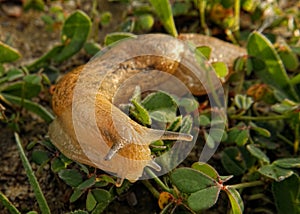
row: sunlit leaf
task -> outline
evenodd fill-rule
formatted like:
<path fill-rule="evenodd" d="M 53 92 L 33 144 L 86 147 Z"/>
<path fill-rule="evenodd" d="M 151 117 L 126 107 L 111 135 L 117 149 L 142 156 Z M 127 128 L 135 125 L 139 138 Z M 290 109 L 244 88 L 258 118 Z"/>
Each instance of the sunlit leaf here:
<path fill-rule="evenodd" d="M 300 158 L 281 158 L 283 159 L 278 159 L 273 162 L 273 164 L 274 164 L 280 167 L 285 168 L 300 168 Z"/>
<path fill-rule="evenodd" d="M 136 38 L 136 35 L 132 34 L 133 33 L 119 32 L 115 32 L 117 33 L 113 33 L 107 34 L 104 40 L 104 44 L 107 46 L 108 46 L 116 42 L 120 41 L 124 39 L 132 38 Z"/>
<path fill-rule="evenodd" d="M 230 201 L 232 214 L 242 214 L 244 209 L 244 205 L 240 195 L 238 191 L 235 189 L 229 186 L 226 187 L 228 188 L 224 189 L 228 196 Z"/>
<path fill-rule="evenodd" d="M 0 41 L 0 63 L 11 62 L 12 62 L 20 58 L 21 56 L 21 55 L 18 50 L 15 49 Z"/>
<path fill-rule="evenodd" d="M 260 60 L 265 65 L 260 69 L 256 68 L 255 71 L 258 77 L 262 79 L 266 83 L 281 91 L 287 97 L 291 99 L 298 100 L 299 98 L 293 87 L 290 83 L 288 76 L 283 66 L 283 64 L 279 56 L 276 52 L 273 46 L 269 40 L 259 32 L 254 32 L 249 36 L 247 44 L 247 50 L 249 55 L 254 57 Z"/>
<path fill-rule="evenodd" d="M 175 24 L 173 17 L 171 6 L 169 1 L 167 0 L 150 0 L 150 2 L 155 10 L 158 16 L 168 33 L 170 33 L 172 36 L 177 37 L 177 32 Z"/>
<path fill-rule="evenodd" d="M 200 46 L 196 48 L 196 51 L 198 51 L 204 56 L 205 56 L 206 59 L 210 59 L 211 51 L 212 51 L 210 47 L 208 46 Z"/>
<path fill-rule="evenodd" d="M 10 103 L 22 106 L 28 110 L 36 114 L 46 121 L 48 123 L 50 123 L 54 118 L 55 117 L 42 106 L 37 103 L 33 102 L 29 100 L 23 99 L 19 97 L 14 96 L 7 94 L 2 93 L 1 95 Z"/>
<path fill-rule="evenodd" d="M 258 169 L 258 172 L 265 176 L 275 180 L 276 181 L 281 181 L 291 176 L 294 172 L 291 170 L 278 167 L 276 165 L 270 164 L 272 165 L 265 165 Z"/>
<path fill-rule="evenodd" d="M 201 172 L 214 179 L 215 180 L 217 180 L 219 178 L 219 174 L 218 173 L 213 167 L 206 163 L 200 162 L 196 162 L 191 166 L 194 170 L 195 169 Z"/>
<path fill-rule="evenodd" d="M 82 48 L 84 44 L 87 39 L 91 26 L 91 21 L 89 17 L 83 12 L 78 10 L 73 13 L 65 20 L 62 31 L 61 39 L 64 46 L 63 49 L 53 58 L 58 62 L 62 62 L 76 53 Z"/>

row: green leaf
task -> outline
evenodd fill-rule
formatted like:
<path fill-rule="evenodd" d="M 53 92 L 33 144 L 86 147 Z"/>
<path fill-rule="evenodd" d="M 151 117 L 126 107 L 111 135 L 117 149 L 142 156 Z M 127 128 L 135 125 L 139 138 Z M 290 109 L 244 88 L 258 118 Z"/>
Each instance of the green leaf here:
<path fill-rule="evenodd" d="M 86 44 L 85 42 L 84 49 L 88 54 L 93 56 L 98 53 L 101 49 L 101 47 L 98 43 L 92 42 L 87 42 Z"/>
<path fill-rule="evenodd" d="M 161 122 L 173 122 L 176 118 L 177 105 L 176 102 L 173 97 L 166 93 L 161 91 L 158 91 L 158 92 L 150 94 L 144 99 L 141 103 L 149 113 L 151 118 Z"/>
<path fill-rule="evenodd" d="M 107 203 L 109 202 L 111 198 L 111 194 L 107 191 L 103 189 L 93 189 L 92 192 L 95 198 L 98 203 L 103 202 Z"/>
<path fill-rule="evenodd" d="M 7 74 L 7 81 L 12 81 L 24 76 L 24 72 L 20 69 L 15 68 L 11 69 L 10 69 Z"/>
<path fill-rule="evenodd" d="M 263 151 L 256 146 L 252 144 L 250 144 L 246 146 L 247 149 L 252 155 L 260 160 L 262 160 L 264 162 L 269 164 L 270 162 L 269 158 L 266 155 Z"/>
<path fill-rule="evenodd" d="M 283 64 L 279 56 L 276 52 L 273 46 L 269 40 L 264 36 L 258 32 L 253 32 L 250 36 L 247 43 L 247 50 L 249 55 L 256 58 L 260 60 L 265 65 L 259 69 L 254 69 L 259 78 L 263 80 L 266 83 L 272 86 L 282 92 L 288 98 L 295 100 L 299 100 L 299 98 L 293 87 L 290 83 L 288 76 L 283 66 Z"/>
<path fill-rule="evenodd" d="M 194 111 L 198 108 L 199 104 L 194 98 L 184 98 L 180 100 L 179 103 L 180 106 L 184 107 L 184 108 L 187 113 L 193 112 Z"/>
<path fill-rule="evenodd" d="M 192 164 L 191 168 L 192 168 L 201 172 L 205 174 L 215 180 L 218 180 L 219 176 L 218 172 L 211 166 L 209 164 L 201 162 L 194 162 L 196 163 Z"/>
<path fill-rule="evenodd" d="M 151 118 L 147 110 L 138 102 L 135 99 L 131 100 L 131 101 L 134 107 L 133 110 L 131 107 L 130 112 L 130 114 L 134 116 L 141 124 L 146 125 L 150 125 L 152 122 Z"/>
<path fill-rule="evenodd" d="M 253 103 L 253 99 L 250 97 L 245 96 L 247 95 L 237 94 L 234 98 L 234 102 L 236 106 L 240 109 L 247 110 L 250 108 Z"/>
<path fill-rule="evenodd" d="M 18 82 L 14 82 L 8 85 L 0 90 L 4 93 L 9 94 L 14 96 L 21 97 L 27 99 L 31 99 L 29 98 L 35 97 L 39 94 L 42 88 L 42 85 L 40 84 L 33 84 L 22 81 L 23 82 L 19 81 Z"/>
<path fill-rule="evenodd" d="M 270 164 L 272 165 L 265 165 L 258 169 L 258 172 L 265 176 L 275 180 L 276 181 L 281 181 L 291 176 L 294 172 L 291 170 L 278 167 L 276 165 Z"/>
<path fill-rule="evenodd" d="M 246 144 L 249 138 L 249 131 L 240 127 L 234 127 L 228 132 L 228 136 L 227 141 L 229 142 L 233 142 L 237 144 L 238 146 L 242 146 Z"/>
<path fill-rule="evenodd" d="M 223 166 L 228 173 L 235 175 L 239 175 L 243 174 L 246 170 L 246 164 L 242 155 L 242 154 L 238 148 L 234 147 L 227 147 L 229 148 L 225 148 L 222 153 L 221 160 Z"/>
<path fill-rule="evenodd" d="M 238 191 L 235 189 L 229 186 L 227 186 L 225 190 L 229 198 L 231 205 L 232 210 L 232 214 L 242 214 L 244 209 L 244 205 L 240 195 Z"/>
<path fill-rule="evenodd" d="M 224 78 L 228 75 L 229 71 L 227 65 L 223 62 L 215 62 L 211 63 L 211 64 L 214 69 L 216 73 L 219 78 Z"/>
<path fill-rule="evenodd" d="M 60 158 L 57 158 L 53 159 L 53 160 L 51 164 L 51 168 L 54 173 L 56 173 L 63 169 L 65 169 L 66 166 L 65 166 L 64 162 L 59 159 Z"/>
<path fill-rule="evenodd" d="M 211 186 L 215 185 L 214 179 L 211 178 L 206 175 L 205 174 L 193 169 L 189 168 L 177 168 L 171 175 L 171 179 L 173 184 L 181 191 L 187 193 L 193 193 Z"/>
<path fill-rule="evenodd" d="M 11 47 L 0 41 L 0 63 L 11 62 L 15 61 L 21 57 L 21 54 L 18 52 L 19 51 Z"/>
<path fill-rule="evenodd" d="M 74 191 L 70 197 L 69 201 L 71 202 L 69 203 L 72 203 L 76 201 L 82 196 L 85 191 L 86 190 L 80 190 L 76 188 L 75 187 Z"/>
<path fill-rule="evenodd" d="M 21 213 L 9 200 L 1 191 L 0 194 L 0 199 L 1 205 L 2 203 L 4 207 L 6 207 L 10 214 L 21 214 Z"/>
<path fill-rule="evenodd" d="M 60 171 L 59 170 L 58 176 L 67 184 L 73 187 L 77 187 L 78 185 L 82 183 L 82 176 L 77 170 L 73 169 L 65 169 Z"/>
<path fill-rule="evenodd" d="M 102 189 L 93 189 L 92 191 L 93 195 L 96 200 L 98 204 L 97 203 L 96 207 L 92 213 L 94 214 L 101 213 L 104 211 L 109 204 L 111 202 L 112 198 L 111 194 L 107 191 Z"/>
<path fill-rule="evenodd" d="M 176 118 L 170 125 L 169 124 L 168 131 L 175 131 L 179 130 L 179 129 L 182 124 L 182 115 L 181 115 L 177 117 Z"/>
<path fill-rule="evenodd" d="M 97 182 L 100 182 L 105 181 L 106 183 L 115 184 L 115 180 L 110 176 L 104 174 L 99 176 L 98 175 Z"/>
<path fill-rule="evenodd" d="M 15 132 L 14 134 L 17 145 L 22 163 L 24 168 L 30 184 L 32 189 L 33 189 L 35 196 L 40 208 L 43 212 L 43 214 L 49 214 L 51 213 L 48 205 L 44 195 L 36 178 L 29 162 L 25 154 L 20 137 L 19 137 L 18 133 Z"/>
<path fill-rule="evenodd" d="M 97 203 L 97 202 L 91 191 L 89 191 L 87 195 L 86 202 L 86 208 L 88 211 L 92 211 L 95 207 Z"/>
<path fill-rule="evenodd" d="M 112 45 L 114 43 L 124 39 L 132 38 L 136 38 L 136 35 L 135 35 L 131 33 L 121 32 L 116 32 L 118 33 L 113 33 L 107 34 L 104 40 L 104 44 L 107 46 Z"/>
<path fill-rule="evenodd" d="M 173 16 L 187 15 L 192 6 L 192 1 L 186 1 L 180 2 L 174 1 L 172 5 Z"/>
<path fill-rule="evenodd" d="M 300 168 L 300 158 L 284 158 L 282 159 L 278 159 L 273 162 L 273 164 L 274 164 L 280 167 L 285 168 Z"/>
<path fill-rule="evenodd" d="M 83 182 L 79 185 L 76 187 L 81 190 L 89 188 L 94 185 L 96 181 L 96 177 L 94 176 L 91 177 Z"/>
<path fill-rule="evenodd" d="M 213 186 L 211 187 L 210 187 L 203 189 L 191 194 L 187 199 L 188 205 L 192 210 L 197 211 L 198 211 L 209 208 L 215 204 L 217 200 L 219 195 L 220 189 L 218 186 Z"/>
<path fill-rule="evenodd" d="M 49 51 L 41 57 L 32 63 L 26 66 L 26 68 L 30 71 L 37 71 L 41 68 L 49 65 L 52 59 L 60 53 L 64 47 L 64 45 L 56 45 Z"/>
<path fill-rule="evenodd" d="M 178 35 L 173 17 L 172 12 L 171 6 L 169 1 L 167 0 L 150 0 L 150 2 L 159 18 L 167 31 L 167 32 L 171 34 L 172 36 L 177 37 Z"/>
<path fill-rule="evenodd" d="M 276 205 L 278 214 L 285 214 L 287 213 L 292 214 L 296 214 L 300 213 L 300 185 L 300 181 L 298 176 L 294 174 L 290 177 L 280 182 L 273 182 L 272 185 L 272 190 Z"/>
<path fill-rule="evenodd" d="M 46 121 L 48 123 L 52 122 L 54 118 L 55 117 L 42 106 L 29 100 L 14 96 L 8 94 L 0 93 L 0 96 L 3 96 L 8 103 L 16 104 L 17 105 L 22 106 L 26 109 L 36 114 Z"/>
<path fill-rule="evenodd" d="M 40 150 L 36 150 L 34 151 L 33 151 L 31 156 L 32 160 L 33 161 L 39 165 L 40 165 L 49 160 L 49 153 L 46 151 Z"/>
<path fill-rule="evenodd" d="M 30 10 L 28 9 L 33 9 L 39 11 L 44 11 L 45 5 L 44 1 L 42 0 L 26 0 L 23 5 L 23 9 L 26 11 Z"/>
<path fill-rule="evenodd" d="M 265 137 L 271 137 L 271 134 L 267 129 L 257 126 L 255 123 L 251 122 L 249 124 L 251 128 L 251 130 L 253 130 L 259 134 Z"/>
<path fill-rule="evenodd" d="M 136 32 L 137 31 L 143 31 L 143 32 L 151 30 L 152 27 L 154 23 L 154 19 L 152 15 L 148 14 L 144 14 L 139 16 L 138 16 L 135 27 Z"/>
<path fill-rule="evenodd" d="M 55 61 L 60 62 L 61 62 L 67 59 L 79 51 L 84 45 L 87 39 L 91 26 L 91 21 L 89 17 L 83 12 L 78 10 L 70 15 L 65 21 L 63 26 L 61 40 L 64 45 L 63 49 L 59 52 L 59 54 L 54 57 Z"/>
<path fill-rule="evenodd" d="M 181 133 L 190 133 L 192 129 L 193 121 L 193 119 L 191 115 L 187 115 L 183 118 L 182 123 L 180 130 Z"/>
<path fill-rule="evenodd" d="M 288 70 L 295 71 L 299 66 L 299 61 L 297 56 L 288 45 L 285 45 L 281 47 L 280 48 L 278 52 L 278 53 L 284 65 Z"/>
<path fill-rule="evenodd" d="M 292 81 L 290 81 L 292 85 L 295 85 L 300 83 L 300 73 L 296 75 L 290 80 Z"/>
<path fill-rule="evenodd" d="M 212 49 L 211 51 L 211 47 L 207 46 L 200 46 L 196 48 L 196 51 L 201 53 L 206 59 L 210 59 Z"/>
<path fill-rule="evenodd" d="M 205 115 L 200 115 L 199 118 L 199 125 L 202 126 L 208 126 L 211 122 L 209 118 L 210 117 L 208 117 Z"/>
<path fill-rule="evenodd" d="M 101 25 L 105 25 L 104 26 L 109 24 L 111 20 L 112 16 L 112 14 L 108 11 L 101 13 L 101 15 L 100 19 Z"/>

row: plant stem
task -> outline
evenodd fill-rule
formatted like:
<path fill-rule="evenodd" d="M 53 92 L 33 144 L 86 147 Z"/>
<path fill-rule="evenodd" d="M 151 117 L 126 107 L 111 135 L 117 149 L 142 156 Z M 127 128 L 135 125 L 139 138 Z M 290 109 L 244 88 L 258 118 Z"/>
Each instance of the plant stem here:
<path fill-rule="evenodd" d="M 299 149 L 299 136 L 300 128 L 299 123 L 295 125 L 295 135 L 294 150 L 294 154 L 298 154 L 297 153 Z"/>
<path fill-rule="evenodd" d="M 240 0 L 235 0 L 234 7 L 234 23 L 233 32 L 237 32 L 239 31 L 240 19 Z"/>
<path fill-rule="evenodd" d="M 289 145 L 292 146 L 294 146 L 293 142 L 292 142 L 284 136 L 279 133 L 277 135 L 278 139 L 279 138 Z"/>
<path fill-rule="evenodd" d="M 200 24 L 206 35 L 209 35 L 210 34 L 209 29 L 207 26 L 205 17 L 205 12 L 206 4 L 207 4 L 206 0 L 199 0 L 197 1 L 198 5 L 199 13 L 200 20 Z"/>
<path fill-rule="evenodd" d="M 266 184 L 262 181 L 251 181 L 253 182 L 248 182 L 232 185 L 229 186 L 236 189 L 238 189 L 252 187 Z"/>
<path fill-rule="evenodd" d="M 289 116 L 283 115 L 279 115 L 263 116 L 256 116 L 258 117 L 250 116 L 244 116 L 236 115 L 235 115 L 228 116 L 231 118 L 229 119 L 245 120 L 261 121 L 268 120 L 278 120 L 287 119 L 288 117 Z"/>
<path fill-rule="evenodd" d="M 153 195 L 154 197 L 158 199 L 160 194 L 151 184 L 148 180 L 143 180 L 142 182 Z"/>
<path fill-rule="evenodd" d="M 42 192 L 36 177 L 35 176 L 30 164 L 27 158 L 23 149 L 19 135 L 15 132 L 14 134 L 17 145 L 20 155 L 21 160 L 23 164 L 25 171 L 29 180 L 30 184 L 33 189 L 38 203 L 42 214 L 49 214 L 51 213 L 49 207 L 45 198 Z"/>
<path fill-rule="evenodd" d="M 150 170 L 152 169 L 147 168 L 145 169 L 146 171 L 155 181 L 163 190 L 171 193 L 172 192 L 170 188 L 165 185 L 156 175 L 157 174 L 155 174 Z"/>

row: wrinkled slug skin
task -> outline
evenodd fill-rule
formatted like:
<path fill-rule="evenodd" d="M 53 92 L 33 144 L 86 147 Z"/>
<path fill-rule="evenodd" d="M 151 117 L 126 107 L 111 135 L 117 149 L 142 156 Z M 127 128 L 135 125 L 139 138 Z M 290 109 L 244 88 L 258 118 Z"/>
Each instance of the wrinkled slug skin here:
<path fill-rule="evenodd" d="M 153 130 L 140 125 L 132 120 L 123 112 L 117 108 L 118 104 L 128 102 L 137 83 L 126 81 L 136 75 L 140 75 L 138 84 L 144 89 L 167 81 L 166 77 L 161 77 L 161 71 L 172 74 L 186 84 L 190 91 L 197 96 L 205 93 L 202 84 L 186 66 L 180 63 L 182 55 L 186 51 L 181 42 L 162 34 L 150 34 L 139 36 L 137 40 L 127 40 L 118 44 L 118 48 L 113 48 L 100 57 L 93 60 L 86 65 L 79 67 L 68 73 L 57 83 L 52 99 L 52 105 L 56 118 L 49 126 L 49 136 L 54 145 L 65 155 L 71 159 L 115 174 L 122 179 L 126 178 L 131 181 L 136 181 L 142 174 L 145 166 L 149 165 L 153 166 L 149 144 L 155 140 L 159 139 L 164 131 Z M 97 127 L 93 127 L 86 118 L 90 110 L 77 108 L 73 101 L 75 87 L 80 81 L 86 90 L 80 91 L 81 102 L 95 106 L 95 112 Z M 246 54 L 244 49 L 224 42 L 222 49 L 225 60 L 227 52 L 230 52 L 230 60 L 224 61 L 232 68 L 233 58 Z M 215 42 L 207 43 L 212 38 L 199 35 L 191 39 L 197 45 L 201 45 L 201 40 L 205 41 L 203 45 L 214 46 Z M 122 148 L 109 160 L 105 160 L 104 157 L 112 146 L 120 143 Z M 73 126 L 79 127 L 80 133 L 87 141 L 79 143 Z M 135 56 L 111 67 L 112 63 L 128 55 Z M 94 101 L 90 91 L 93 87 L 97 89 L 97 94 Z M 190 35 L 180 35 L 180 39 L 189 39 Z M 82 119 L 74 120 L 74 113 L 80 115 Z M 199 71 L 199 76 L 204 78 L 204 74 Z M 126 88 L 120 87 L 126 82 Z M 214 49 L 220 48 L 219 44 Z M 188 140 L 184 136 L 182 140 Z M 143 72 L 148 70 L 152 73 Z M 100 134 L 102 138 L 96 137 Z M 147 54 L 151 50 L 151 55 Z"/>

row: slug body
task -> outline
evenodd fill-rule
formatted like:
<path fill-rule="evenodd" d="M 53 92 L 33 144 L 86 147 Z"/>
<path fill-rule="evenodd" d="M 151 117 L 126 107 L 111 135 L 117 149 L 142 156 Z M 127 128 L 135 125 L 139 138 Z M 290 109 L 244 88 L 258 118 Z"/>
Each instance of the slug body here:
<path fill-rule="evenodd" d="M 176 133 L 153 129 L 142 126 L 129 118 L 126 113 L 122 112 L 117 106 L 122 103 L 127 103 L 132 95 L 136 85 L 140 86 L 143 91 L 168 88 L 170 93 L 181 94 L 183 89 L 175 86 L 168 82 L 170 75 L 181 81 L 195 95 L 204 94 L 208 87 L 201 80 L 206 78 L 205 73 L 192 61 L 193 53 L 184 42 L 169 36 L 160 34 L 150 34 L 140 36 L 120 42 L 114 47 L 102 52 L 101 56 L 97 57 L 86 65 L 80 67 L 65 75 L 56 86 L 52 100 L 53 110 L 56 114 L 56 118 L 49 127 L 49 135 L 54 145 L 64 154 L 71 159 L 113 173 L 122 180 L 126 178 L 131 181 L 137 181 L 141 176 L 146 165 L 160 171 L 160 166 L 153 161 L 149 147 L 150 143 L 156 140 L 162 139 L 191 141 L 193 136 L 182 133 Z M 226 44 L 226 49 L 223 50 L 226 57 L 226 50 L 231 52 L 236 47 L 235 58 L 246 53 L 238 47 Z M 209 38 L 201 35 L 197 40 L 198 46 L 202 38 Z"/>

